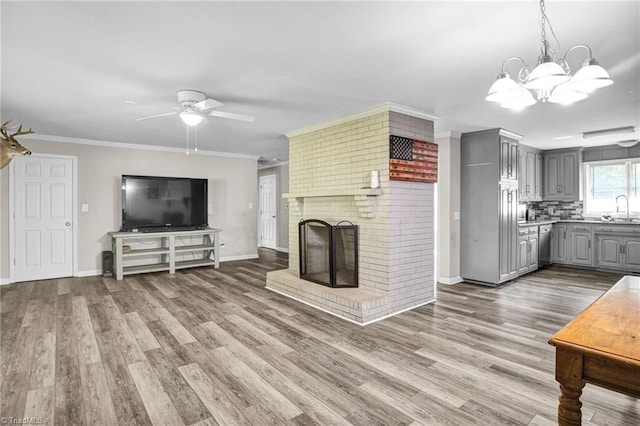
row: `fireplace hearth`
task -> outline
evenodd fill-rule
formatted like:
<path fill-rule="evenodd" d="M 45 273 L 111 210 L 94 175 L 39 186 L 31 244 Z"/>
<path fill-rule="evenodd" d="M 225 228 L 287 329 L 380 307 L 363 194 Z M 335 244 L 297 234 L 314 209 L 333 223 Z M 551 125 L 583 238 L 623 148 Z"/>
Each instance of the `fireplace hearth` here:
<path fill-rule="evenodd" d="M 300 278 L 309 281 L 331 287 L 358 287 L 358 226 L 346 221 L 342 221 L 335 225 L 316 219 L 300 220 L 299 226 Z"/>

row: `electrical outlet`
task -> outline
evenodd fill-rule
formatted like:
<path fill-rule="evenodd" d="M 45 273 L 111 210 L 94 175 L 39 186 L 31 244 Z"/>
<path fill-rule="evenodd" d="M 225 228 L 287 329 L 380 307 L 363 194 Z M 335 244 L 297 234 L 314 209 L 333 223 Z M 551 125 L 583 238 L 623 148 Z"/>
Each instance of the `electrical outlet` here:
<path fill-rule="evenodd" d="M 548 208 L 548 213 L 549 215 L 553 215 L 555 214 L 555 210 L 554 207 L 550 206 Z"/>

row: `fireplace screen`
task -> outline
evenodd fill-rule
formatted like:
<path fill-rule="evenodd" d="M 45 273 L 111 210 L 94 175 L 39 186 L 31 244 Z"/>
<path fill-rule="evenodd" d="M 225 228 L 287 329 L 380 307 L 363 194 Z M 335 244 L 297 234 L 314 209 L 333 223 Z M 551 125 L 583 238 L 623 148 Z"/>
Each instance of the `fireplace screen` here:
<path fill-rule="evenodd" d="M 333 225 L 320 220 L 313 219 L 309 220 L 300 220 L 299 228 L 300 278 L 317 283 L 332 287 L 358 287 L 358 257 L 357 226 L 345 221 Z"/>

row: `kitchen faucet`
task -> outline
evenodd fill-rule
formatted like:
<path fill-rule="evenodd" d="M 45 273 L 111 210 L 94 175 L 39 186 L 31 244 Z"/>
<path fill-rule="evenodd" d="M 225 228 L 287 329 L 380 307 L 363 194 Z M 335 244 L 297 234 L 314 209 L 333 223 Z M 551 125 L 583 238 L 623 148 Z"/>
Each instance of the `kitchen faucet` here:
<path fill-rule="evenodd" d="M 616 197 L 616 212 L 619 213 L 619 209 L 618 200 L 619 198 L 624 197 L 624 198 L 626 202 L 626 212 L 627 216 L 626 221 L 628 222 L 630 221 L 629 212 L 629 201 L 626 195 L 620 195 Z"/>

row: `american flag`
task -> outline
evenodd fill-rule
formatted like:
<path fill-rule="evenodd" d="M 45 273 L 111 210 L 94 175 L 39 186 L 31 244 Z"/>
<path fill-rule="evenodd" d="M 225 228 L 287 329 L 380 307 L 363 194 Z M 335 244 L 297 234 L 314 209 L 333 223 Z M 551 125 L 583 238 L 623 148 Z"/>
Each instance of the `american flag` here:
<path fill-rule="evenodd" d="M 438 171 L 437 165 L 438 157 L 438 148 L 437 144 L 391 135 L 390 138 L 390 180 L 436 183 Z"/>

